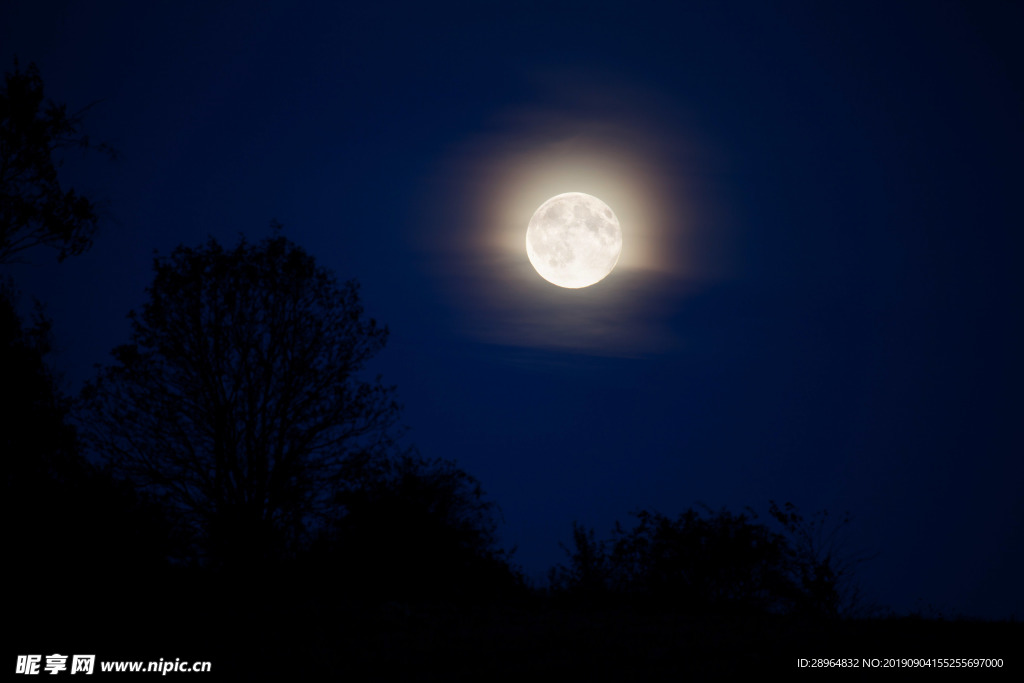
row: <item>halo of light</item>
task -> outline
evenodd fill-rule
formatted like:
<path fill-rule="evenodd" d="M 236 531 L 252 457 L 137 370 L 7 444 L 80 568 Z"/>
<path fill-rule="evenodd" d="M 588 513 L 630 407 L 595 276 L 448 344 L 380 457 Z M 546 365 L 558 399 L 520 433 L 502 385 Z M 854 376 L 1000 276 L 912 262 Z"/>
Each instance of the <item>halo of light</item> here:
<path fill-rule="evenodd" d="M 708 283 L 732 275 L 732 219 L 716 179 L 722 176 L 723 157 L 698 134 L 685 111 L 665 107 L 643 90 L 595 81 L 587 74 L 559 73 L 547 80 L 550 102 L 504 110 L 448 153 L 424 185 L 411 226 L 435 281 L 452 307 L 452 323 L 477 340 L 515 347 L 550 348 L 614 355 L 659 353 L 680 343 L 669 322 L 682 300 Z M 610 206 L 628 233 L 614 273 L 601 287 L 570 289 L 550 286 L 523 257 L 524 231 L 537 207 L 567 188 L 599 198 Z"/>

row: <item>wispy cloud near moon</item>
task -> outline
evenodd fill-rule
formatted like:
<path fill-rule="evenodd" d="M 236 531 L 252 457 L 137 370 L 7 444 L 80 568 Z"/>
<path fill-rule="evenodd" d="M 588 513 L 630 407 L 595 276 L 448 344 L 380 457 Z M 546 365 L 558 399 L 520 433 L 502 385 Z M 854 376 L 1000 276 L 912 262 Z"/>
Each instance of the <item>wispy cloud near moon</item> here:
<path fill-rule="evenodd" d="M 729 222 L 714 196 L 713 159 L 704 141 L 680 117 L 637 89 L 599 83 L 587 75 L 563 73 L 541 77 L 539 103 L 502 112 L 490 124 L 487 132 L 468 139 L 448 156 L 429 180 L 421 215 L 429 225 L 417 226 L 417 237 L 465 332 L 482 340 L 505 345 L 564 349 L 604 355 L 644 355 L 667 350 L 677 343 L 666 322 L 679 300 L 706 282 L 729 274 Z M 600 198 L 614 210 L 623 227 L 623 249 L 617 268 L 604 280 L 583 290 L 562 290 L 542 280 L 530 265 L 525 252 L 525 232 L 532 213 L 547 199 L 563 192 L 583 192 Z"/>

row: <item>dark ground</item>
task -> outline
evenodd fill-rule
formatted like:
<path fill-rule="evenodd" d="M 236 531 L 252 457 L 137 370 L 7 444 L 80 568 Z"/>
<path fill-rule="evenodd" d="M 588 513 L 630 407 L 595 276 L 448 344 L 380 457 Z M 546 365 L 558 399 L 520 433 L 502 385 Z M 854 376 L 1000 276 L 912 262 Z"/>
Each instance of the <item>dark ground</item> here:
<path fill-rule="evenodd" d="M 769 615 L 680 615 L 622 605 L 576 605 L 535 594 L 490 601 L 381 601 L 317 594 L 312 587 L 286 578 L 281 585 L 200 585 L 174 581 L 118 593 L 114 587 L 65 586 L 66 600 L 40 595 L 21 607 L 20 627 L 11 643 L 16 654 L 97 654 L 97 660 L 181 659 L 211 661 L 213 670 L 202 679 L 269 677 L 274 680 L 459 681 L 521 680 L 556 677 L 563 680 L 718 680 L 750 673 L 801 675 L 814 669 L 817 659 L 843 659 L 864 669 L 867 660 L 877 659 L 877 668 L 895 667 L 908 658 L 1002 658 L 1002 668 L 969 673 L 972 679 L 1017 670 L 1024 623 L 911 617 L 824 621 Z"/>

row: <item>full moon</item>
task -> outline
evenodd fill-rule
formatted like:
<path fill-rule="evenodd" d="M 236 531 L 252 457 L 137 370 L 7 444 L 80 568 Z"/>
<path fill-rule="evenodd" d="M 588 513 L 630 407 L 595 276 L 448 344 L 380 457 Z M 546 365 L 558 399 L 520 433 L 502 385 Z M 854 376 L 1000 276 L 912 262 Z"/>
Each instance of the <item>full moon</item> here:
<path fill-rule="evenodd" d="M 544 279 L 558 286 L 576 289 L 593 285 L 607 276 L 617 264 L 621 252 L 622 238 L 620 223 L 611 209 L 601 200 L 585 193 L 571 192 L 557 195 L 547 200 L 535 211 L 528 225 L 526 236 L 526 250 L 531 263 Z"/>

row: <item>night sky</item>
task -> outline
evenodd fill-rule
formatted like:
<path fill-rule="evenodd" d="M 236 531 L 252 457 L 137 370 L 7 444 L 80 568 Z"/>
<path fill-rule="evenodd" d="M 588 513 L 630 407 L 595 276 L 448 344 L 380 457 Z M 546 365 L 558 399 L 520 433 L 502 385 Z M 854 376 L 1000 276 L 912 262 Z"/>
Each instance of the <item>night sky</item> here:
<path fill-rule="evenodd" d="M 0 45 L 10 71 L 14 59 L 38 64 L 48 96 L 76 110 L 89 104 L 85 132 L 121 152 L 116 162 L 97 154 L 67 156 L 64 182 L 102 202 L 103 225 L 91 251 L 60 264 L 45 249 L 32 252 L 33 265 L 10 266 L 27 306 L 37 296 L 54 322 L 55 364 L 73 394 L 129 335 L 128 311 L 143 304 L 154 254 L 214 237 L 226 244 L 269 236 L 271 221 L 340 277 L 359 280 L 367 312 L 390 328 L 390 342 L 371 368 L 398 389 L 409 441 L 425 456 L 455 459 L 502 509 L 501 540 L 531 579 L 541 581 L 579 520 L 605 536 L 634 509 L 650 508 L 673 516 L 696 504 L 766 512 L 770 500 L 853 515 L 848 548 L 877 555 L 859 574 L 869 599 L 898 611 L 925 610 L 991 618 L 1024 617 L 1024 385 L 1022 291 L 1024 152 L 1024 9 L 1011 2 L 812 2 L 564 3 L 51 2 L 15 0 L 0 7 Z M 610 276 L 586 290 L 560 289 L 541 279 L 527 261 L 523 240 L 530 215 L 549 196 L 574 190 L 599 196 L 617 212 L 624 229 L 622 260 Z"/>

